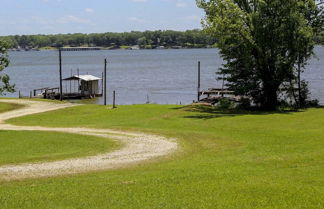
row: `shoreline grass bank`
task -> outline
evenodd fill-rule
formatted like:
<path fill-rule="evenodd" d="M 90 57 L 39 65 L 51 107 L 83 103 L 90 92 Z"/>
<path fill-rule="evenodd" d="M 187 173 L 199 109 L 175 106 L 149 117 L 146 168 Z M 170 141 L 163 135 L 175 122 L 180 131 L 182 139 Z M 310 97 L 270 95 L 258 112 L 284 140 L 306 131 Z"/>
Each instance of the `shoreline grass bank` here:
<path fill-rule="evenodd" d="M 176 138 L 181 146 L 181 152 L 152 163 L 143 163 L 139 165 L 119 170 L 44 179 L 5 183 L 0 183 L 0 202 L 3 208 L 53 208 L 57 207 L 66 208 L 270 208 L 314 208 L 318 209 L 323 207 L 324 183 L 324 109 L 320 108 L 297 112 L 271 113 L 264 112 L 244 113 L 223 112 L 214 108 L 168 105 L 142 105 L 120 106 L 114 110 L 98 105 L 84 105 L 10 120 L 12 124 L 36 126 L 40 123 L 50 127 L 73 127 L 108 128 L 153 133 Z"/>

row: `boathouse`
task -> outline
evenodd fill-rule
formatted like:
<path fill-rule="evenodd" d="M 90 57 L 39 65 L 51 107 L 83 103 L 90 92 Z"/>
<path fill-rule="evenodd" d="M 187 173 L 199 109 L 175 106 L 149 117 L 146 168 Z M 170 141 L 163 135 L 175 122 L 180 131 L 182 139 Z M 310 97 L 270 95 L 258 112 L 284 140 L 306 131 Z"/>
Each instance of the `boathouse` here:
<path fill-rule="evenodd" d="M 101 89 L 99 81 L 102 81 L 102 80 L 103 79 L 92 75 L 75 75 L 70 77 L 63 79 L 65 88 L 63 88 L 64 92 L 64 97 L 71 98 L 75 97 L 78 98 L 91 98 L 95 97 L 102 96 L 102 82 L 101 83 Z"/>

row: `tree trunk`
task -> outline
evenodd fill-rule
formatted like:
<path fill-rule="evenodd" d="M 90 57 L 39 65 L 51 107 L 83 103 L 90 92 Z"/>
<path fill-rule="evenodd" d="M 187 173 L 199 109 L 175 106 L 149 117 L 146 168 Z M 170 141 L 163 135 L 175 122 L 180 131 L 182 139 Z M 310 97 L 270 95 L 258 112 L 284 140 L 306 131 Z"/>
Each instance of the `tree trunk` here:
<path fill-rule="evenodd" d="M 264 110 L 276 110 L 276 109 L 278 105 L 278 94 L 277 94 L 279 86 L 277 85 L 273 85 L 265 84 L 263 90 L 263 96 L 261 104 L 261 108 Z"/>
<path fill-rule="evenodd" d="M 299 99 L 298 104 L 298 105 L 300 109 L 303 105 L 302 102 L 301 87 L 301 70 L 300 61 L 298 64 L 298 99 L 299 97 L 298 101 Z"/>

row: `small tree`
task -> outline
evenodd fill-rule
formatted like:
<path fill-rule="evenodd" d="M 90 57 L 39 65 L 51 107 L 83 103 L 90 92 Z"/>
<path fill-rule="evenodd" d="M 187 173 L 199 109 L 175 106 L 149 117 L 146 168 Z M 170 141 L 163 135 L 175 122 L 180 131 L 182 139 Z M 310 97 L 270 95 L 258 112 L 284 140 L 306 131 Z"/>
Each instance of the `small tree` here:
<path fill-rule="evenodd" d="M 206 17 L 203 22 L 204 27 L 206 31 L 218 40 L 217 46 L 220 50 L 220 53 L 225 62 L 219 73 L 226 76 L 227 86 L 238 94 L 252 97 L 255 103 L 265 109 L 272 110 L 276 108 L 278 104 L 278 96 L 281 90 L 282 85 L 286 83 L 302 83 L 298 80 L 301 70 L 313 53 L 315 43 L 314 38 L 323 26 L 323 17 L 322 8 L 318 6 L 314 0 L 287 0 L 283 2 L 280 0 L 197 0 L 198 6 L 204 9 L 206 13 Z"/>
<path fill-rule="evenodd" d="M 5 42 L 0 40 L 0 73 L 6 68 L 9 64 L 9 61 L 7 51 L 8 44 Z M 2 95 L 6 92 L 14 92 L 14 85 L 10 85 L 9 80 L 10 82 L 10 79 L 8 75 L 4 74 L 2 76 L 1 73 L 0 75 L 0 80 L 2 84 L 0 84 L 0 95 Z"/>

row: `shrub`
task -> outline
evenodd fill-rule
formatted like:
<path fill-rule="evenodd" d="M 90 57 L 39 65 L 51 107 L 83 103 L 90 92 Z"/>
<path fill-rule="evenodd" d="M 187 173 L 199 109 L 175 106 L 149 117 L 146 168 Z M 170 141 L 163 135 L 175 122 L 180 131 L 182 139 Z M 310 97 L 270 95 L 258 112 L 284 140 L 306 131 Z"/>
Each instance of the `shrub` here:
<path fill-rule="evenodd" d="M 238 106 L 239 109 L 243 109 L 247 110 L 245 109 L 250 109 L 251 107 L 251 102 L 249 98 L 241 98 Z"/>
<path fill-rule="evenodd" d="M 234 108 L 235 105 L 234 102 L 227 98 L 221 98 L 218 103 L 217 106 L 218 107 L 221 109 L 230 109 Z"/>

